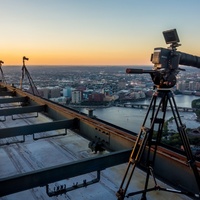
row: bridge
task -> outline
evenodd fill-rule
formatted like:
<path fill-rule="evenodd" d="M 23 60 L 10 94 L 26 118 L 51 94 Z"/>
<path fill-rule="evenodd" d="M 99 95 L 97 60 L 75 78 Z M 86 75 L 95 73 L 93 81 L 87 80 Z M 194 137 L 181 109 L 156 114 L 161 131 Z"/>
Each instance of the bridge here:
<path fill-rule="evenodd" d="M 107 122 L 88 116 L 84 114 L 42 98 L 23 91 L 17 88 L 1 83 L 0 88 L 0 101 L 1 107 L 0 111 L 1 125 L 0 132 L 1 150 L 7 152 L 2 156 L 0 168 L 4 169 L 3 174 L 8 174 L 0 177 L 0 197 L 26 190 L 38 187 L 46 187 L 47 196 L 57 196 L 65 192 L 87 186 L 100 180 L 100 172 L 112 167 L 128 162 L 132 147 L 137 137 L 135 133 L 129 131 L 111 124 Z M 163 146 L 158 146 L 154 170 L 156 177 L 160 178 L 165 182 L 182 188 L 193 193 L 199 193 L 198 188 L 183 152 L 170 149 Z M 58 141 L 51 141 L 51 138 L 62 136 L 64 136 L 59 141 L 62 145 L 58 148 L 61 153 L 57 157 L 53 157 L 55 150 L 48 152 L 49 156 L 47 159 L 58 160 L 61 162 L 48 167 L 31 156 L 33 156 L 29 151 L 34 149 L 34 154 L 42 156 L 44 152 L 42 151 L 51 145 L 55 147 Z M 91 172 L 97 172 L 97 176 L 94 180 L 87 182 L 85 179 L 81 185 L 77 183 L 71 187 L 66 188 L 66 185 L 58 186 L 52 192 L 49 185 L 55 182 L 69 179 L 78 176 Z M 81 141 L 85 141 L 87 139 L 89 147 L 96 153 L 89 157 L 84 157 L 85 151 L 81 153 L 79 159 L 75 161 L 71 156 L 69 162 L 65 162 L 66 157 L 60 160 L 67 147 L 71 147 L 70 154 L 72 156 L 72 150 L 76 152 L 76 148 L 80 145 Z M 15 174 L 7 172 L 7 170 L 12 170 L 4 166 L 11 161 L 17 170 Z M 39 133 L 62 129 L 66 131 L 54 135 L 44 135 Z M 79 139 L 74 145 L 70 130 L 83 139 Z M 46 144 L 38 151 L 36 145 L 47 139 L 45 138 L 50 138 Z M 24 171 L 20 163 L 21 160 L 26 160 L 26 165 Z M 14 143 L 18 145 L 13 146 L 14 149 L 10 149 L 13 142 L 10 138 L 15 138 Z M 199 171 L 200 173 L 200 161 L 195 161 Z M 29 149 L 19 145 L 27 143 Z M 135 104 L 135 106 L 147 107 L 148 105 Z M 101 154 L 97 153 L 104 149 L 107 153 Z M 21 153 L 18 158 L 16 152 L 17 148 Z M 17 121 L 22 118 L 24 119 L 23 124 Z M 116 186 L 121 180 L 116 180 Z M 143 167 L 144 163 L 141 163 L 141 168 Z M 9 158 L 5 157 L 9 154 Z M 154 150 L 152 147 L 152 154 Z"/>
<path fill-rule="evenodd" d="M 126 103 L 122 103 L 116 104 L 116 106 L 121 107 L 135 108 L 142 109 L 147 109 L 149 108 L 149 104 L 136 103 L 132 103 L 128 102 Z M 183 107 L 177 106 L 178 110 L 184 112 L 193 112 L 199 109 L 196 108 L 186 107 Z M 171 110 L 170 106 L 169 108 L 168 106 L 168 110 Z"/>

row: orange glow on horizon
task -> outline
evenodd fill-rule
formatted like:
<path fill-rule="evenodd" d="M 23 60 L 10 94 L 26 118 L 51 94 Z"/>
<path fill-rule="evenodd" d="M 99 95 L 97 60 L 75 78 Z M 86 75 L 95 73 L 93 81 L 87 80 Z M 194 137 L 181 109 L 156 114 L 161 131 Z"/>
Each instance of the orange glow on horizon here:
<path fill-rule="evenodd" d="M 1 57 L 0 59 L 4 61 L 4 65 L 21 65 L 22 63 L 22 57 L 25 56 L 29 58 L 29 61 L 27 61 L 27 65 L 149 65 L 150 63 L 149 59 L 144 59 L 144 55 L 136 54 L 135 54 L 131 52 L 122 52 L 110 50 L 108 51 L 93 51 L 92 53 L 89 51 L 83 51 L 81 50 L 77 51 L 73 50 L 75 51 L 50 51 L 46 52 L 39 51 L 35 52 L 31 51 L 27 51 L 26 53 L 18 52 L 20 51 L 11 52 L 5 52 L 1 53 Z M 147 58 L 150 56 L 146 56 Z"/>
<path fill-rule="evenodd" d="M 4 60 L 4 65 L 21 65 L 23 56 L 30 58 L 26 65 L 126 65 L 151 65 L 150 56 L 155 47 L 162 47 L 167 48 L 161 31 L 176 28 L 182 44 L 178 51 L 199 56 L 199 48 L 197 44 L 200 32 L 195 20 L 199 18 L 199 13 L 197 3 L 193 4 L 187 0 L 182 3 L 183 9 L 179 13 L 180 17 L 174 18 L 167 15 L 163 15 L 163 2 L 158 2 L 146 3 L 139 1 L 129 1 L 125 3 L 122 1 L 95 1 L 92 3 L 89 1 L 62 1 L 62 4 L 55 1 L 50 1 L 47 6 L 45 1 L 26 1 L 26 4 L 21 0 L 12 2 L 3 0 L 1 14 L 1 33 L 0 42 L 1 46 L 0 53 L 0 60 Z M 171 8 L 171 4 L 166 4 L 166 10 Z M 178 2 L 172 2 L 178 6 Z M 151 8 L 156 8 L 156 12 Z"/>

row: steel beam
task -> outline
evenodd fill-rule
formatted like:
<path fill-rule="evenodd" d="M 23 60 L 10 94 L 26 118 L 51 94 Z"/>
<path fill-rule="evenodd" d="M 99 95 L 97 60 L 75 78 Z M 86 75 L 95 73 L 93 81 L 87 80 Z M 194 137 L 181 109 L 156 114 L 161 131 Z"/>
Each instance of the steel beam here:
<path fill-rule="evenodd" d="M 3 109 L 0 110 L 0 116 L 6 116 L 18 114 L 28 113 L 35 112 L 41 112 L 46 110 L 46 106 L 44 105 L 39 105 L 37 106 L 29 106 L 17 108 L 13 108 Z"/>
<path fill-rule="evenodd" d="M 28 101 L 28 97 L 15 97 L 11 98 L 0 98 L 0 104 L 8 103 L 23 102 L 27 102 Z"/>
<path fill-rule="evenodd" d="M 76 161 L 52 167 L 45 168 L 40 170 L 36 170 L 32 172 L 29 172 L 13 176 L 0 179 L 0 197 L 14 193 L 30 189 L 36 187 L 40 186 L 44 186 L 51 183 L 65 179 L 71 178 L 77 176 L 96 171 L 100 171 L 110 167 L 124 163 L 128 161 L 131 151 L 131 150 L 122 151 L 113 153 L 108 153 L 108 154 L 91 158 L 87 158 L 80 161 Z"/>
<path fill-rule="evenodd" d="M 0 92 L 3 91 L 7 91 L 7 87 L 0 87 Z"/>
<path fill-rule="evenodd" d="M 15 96 L 17 94 L 13 91 L 0 91 L 0 96 Z"/>
<path fill-rule="evenodd" d="M 74 120 L 72 119 L 70 120 L 62 120 L 50 122 L 43 123 L 37 124 L 26 125 L 22 126 L 6 128 L 1 128 L 0 131 L 0 139 L 11 137 L 13 137 L 23 135 L 29 135 L 35 133 L 39 133 L 44 131 L 48 131 L 62 129 L 67 129 L 72 128 L 74 124 Z"/>

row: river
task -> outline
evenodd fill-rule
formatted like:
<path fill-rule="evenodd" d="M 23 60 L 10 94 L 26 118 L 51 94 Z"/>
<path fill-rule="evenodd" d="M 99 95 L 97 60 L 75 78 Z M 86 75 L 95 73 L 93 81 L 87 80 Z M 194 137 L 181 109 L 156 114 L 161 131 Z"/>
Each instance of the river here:
<path fill-rule="evenodd" d="M 116 125 L 126 129 L 137 133 L 139 132 L 145 116 L 147 112 L 147 109 L 130 108 L 120 107 L 116 107 L 112 106 L 114 107 L 102 108 L 98 108 L 93 111 L 93 114 L 98 118 Z M 185 124 L 187 128 L 195 128 L 200 127 L 200 123 L 196 121 L 195 122 L 196 117 L 195 113 L 191 112 L 179 112 L 180 115 L 182 120 L 183 124 Z M 177 106 L 184 107 L 191 107 L 191 103 L 193 99 L 197 99 L 200 97 L 188 95 L 175 95 L 175 99 Z M 172 116 L 172 112 L 171 111 L 167 111 L 166 115 L 166 119 L 168 119 Z M 141 100 L 143 101 L 139 101 L 136 103 L 141 103 L 148 104 L 151 102 L 148 100 Z M 172 124 L 170 125 L 170 129 L 172 129 L 176 128 L 176 124 Z M 88 110 L 86 109 L 81 109 L 80 111 L 88 114 Z"/>

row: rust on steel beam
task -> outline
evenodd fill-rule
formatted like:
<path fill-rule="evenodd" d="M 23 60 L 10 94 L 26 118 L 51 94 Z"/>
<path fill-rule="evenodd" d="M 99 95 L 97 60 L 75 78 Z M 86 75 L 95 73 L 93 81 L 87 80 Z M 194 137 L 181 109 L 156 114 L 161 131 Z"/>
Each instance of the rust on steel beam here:
<path fill-rule="evenodd" d="M 74 120 L 72 119 L 70 120 L 62 120 L 50 122 L 43 123 L 37 124 L 33 124 L 21 126 L 15 127 L 5 128 L 1 128 L 0 131 L 0 139 L 11 137 L 13 137 L 23 135 L 30 135 L 34 133 L 38 133 L 46 131 L 56 130 L 61 129 L 68 129 L 73 128 L 74 124 Z"/>
<path fill-rule="evenodd" d="M 0 98 L 0 104 L 8 103 L 23 102 L 27 102 L 29 98 L 27 97 L 15 97 L 11 98 Z"/>
<path fill-rule="evenodd" d="M 30 189 L 35 187 L 44 186 L 50 183 L 70 178 L 88 173 L 96 171 L 100 171 L 110 167 L 124 163 L 128 161 L 131 151 L 130 149 L 128 150 L 113 153 L 109 153 L 104 155 L 91 158 L 87 158 L 79 161 L 76 161 L 60 165 L 42 169 L 13 176 L 0 179 L 0 197 L 1 197 L 18 192 Z"/>
<path fill-rule="evenodd" d="M 0 116 L 6 116 L 18 114 L 29 113 L 35 112 L 39 112 L 46 111 L 46 106 L 44 105 L 39 105 L 37 106 L 29 106 L 21 107 L 13 108 L 1 109 L 0 112 Z"/>

